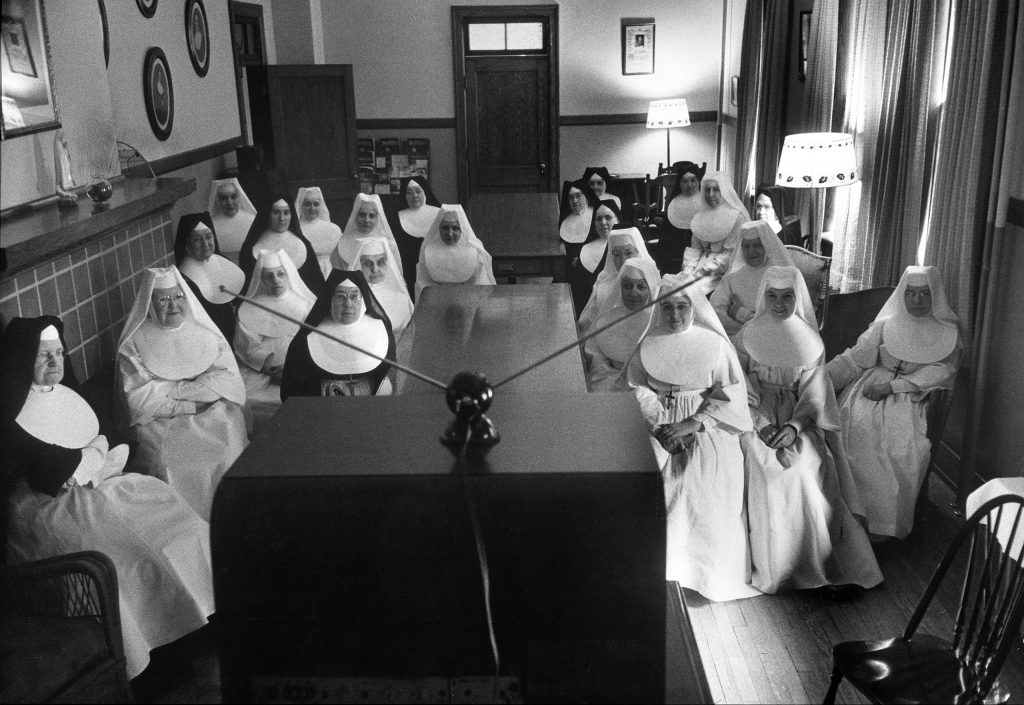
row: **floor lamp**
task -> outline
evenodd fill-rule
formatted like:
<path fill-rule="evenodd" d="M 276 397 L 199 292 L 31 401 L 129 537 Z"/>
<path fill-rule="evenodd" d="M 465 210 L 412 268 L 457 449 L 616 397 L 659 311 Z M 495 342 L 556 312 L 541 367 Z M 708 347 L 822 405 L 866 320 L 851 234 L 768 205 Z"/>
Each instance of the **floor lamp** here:
<path fill-rule="evenodd" d="M 666 128 L 666 167 L 671 166 L 670 151 L 670 138 L 671 128 L 688 126 L 691 124 L 686 99 L 669 99 L 669 100 L 650 101 L 646 127 L 650 129 L 661 128 Z"/>
<path fill-rule="evenodd" d="M 812 189 L 810 225 L 812 252 L 819 253 L 824 217 L 826 188 L 849 185 L 860 181 L 852 135 L 845 133 L 801 133 L 786 136 L 777 169 L 776 185 L 791 188 Z"/>

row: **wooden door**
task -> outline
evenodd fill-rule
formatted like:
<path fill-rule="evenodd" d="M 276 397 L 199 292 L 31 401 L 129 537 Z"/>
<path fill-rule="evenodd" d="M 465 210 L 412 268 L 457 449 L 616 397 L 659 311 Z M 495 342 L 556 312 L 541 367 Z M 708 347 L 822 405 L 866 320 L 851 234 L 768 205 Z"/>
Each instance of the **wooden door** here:
<path fill-rule="evenodd" d="M 461 203 L 469 203 L 476 192 L 556 192 L 558 187 L 558 137 L 557 6 L 553 5 L 452 7 L 452 24 L 455 73 L 459 195 Z"/>
<path fill-rule="evenodd" d="M 282 65 L 266 67 L 266 85 L 270 111 L 271 145 L 265 157 L 273 159 L 273 168 L 276 173 L 275 186 L 285 189 L 290 199 L 301 186 L 319 185 L 331 212 L 346 217 L 359 186 L 356 158 L 356 118 L 351 65 Z"/>

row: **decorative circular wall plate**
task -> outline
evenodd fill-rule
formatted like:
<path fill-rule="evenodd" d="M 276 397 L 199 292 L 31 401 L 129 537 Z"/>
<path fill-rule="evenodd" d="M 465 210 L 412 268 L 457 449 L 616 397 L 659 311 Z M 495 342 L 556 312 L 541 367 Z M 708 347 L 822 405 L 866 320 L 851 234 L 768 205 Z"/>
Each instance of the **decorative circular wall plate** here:
<path fill-rule="evenodd" d="M 148 49 L 145 57 L 143 79 L 144 96 L 147 114 L 153 133 L 161 140 L 167 140 L 173 127 L 174 109 L 174 100 L 171 76 L 165 53 L 158 47 Z"/>
<path fill-rule="evenodd" d="M 185 23 L 186 37 L 189 57 L 196 72 L 200 77 L 204 77 L 208 72 L 210 60 L 209 29 L 206 12 L 202 0 L 187 0 L 185 7 Z"/>
<path fill-rule="evenodd" d="M 158 0 L 136 0 L 136 3 L 143 16 L 149 18 L 153 17 L 156 11 L 158 3 Z"/>

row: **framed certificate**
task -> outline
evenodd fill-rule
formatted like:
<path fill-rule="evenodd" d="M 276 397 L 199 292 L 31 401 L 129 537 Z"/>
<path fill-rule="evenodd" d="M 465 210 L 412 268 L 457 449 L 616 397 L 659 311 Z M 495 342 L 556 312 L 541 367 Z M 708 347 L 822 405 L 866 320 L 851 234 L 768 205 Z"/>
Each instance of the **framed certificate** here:
<path fill-rule="evenodd" d="M 655 23 L 654 18 L 623 18 L 621 22 L 622 64 L 622 75 L 652 74 L 655 70 Z"/>

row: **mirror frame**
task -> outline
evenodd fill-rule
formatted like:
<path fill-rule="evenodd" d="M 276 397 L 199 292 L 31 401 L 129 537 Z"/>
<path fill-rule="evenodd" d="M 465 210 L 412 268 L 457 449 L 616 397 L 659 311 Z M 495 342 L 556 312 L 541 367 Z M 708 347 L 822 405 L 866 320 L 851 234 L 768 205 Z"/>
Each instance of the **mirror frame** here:
<path fill-rule="evenodd" d="M 30 125 L 15 127 L 7 127 L 6 119 L 0 119 L 0 139 L 4 140 L 19 136 L 57 129 L 61 127 L 54 85 L 52 62 L 45 11 L 42 0 L 24 0 L 25 14 L 21 17 L 15 17 L 4 14 L 2 19 L 3 31 L 2 61 L 3 81 L 5 85 L 16 73 L 10 68 L 8 43 L 10 34 L 9 23 L 18 21 L 27 35 L 28 59 L 36 74 L 35 79 L 41 81 L 45 90 L 46 102 L 39 106 L 45 114 L 41 120 Z M 4 12 L 9 9 L 8 3 L 4 2 Z M 0 117 L 3 111 L 0 105 Z"/>

